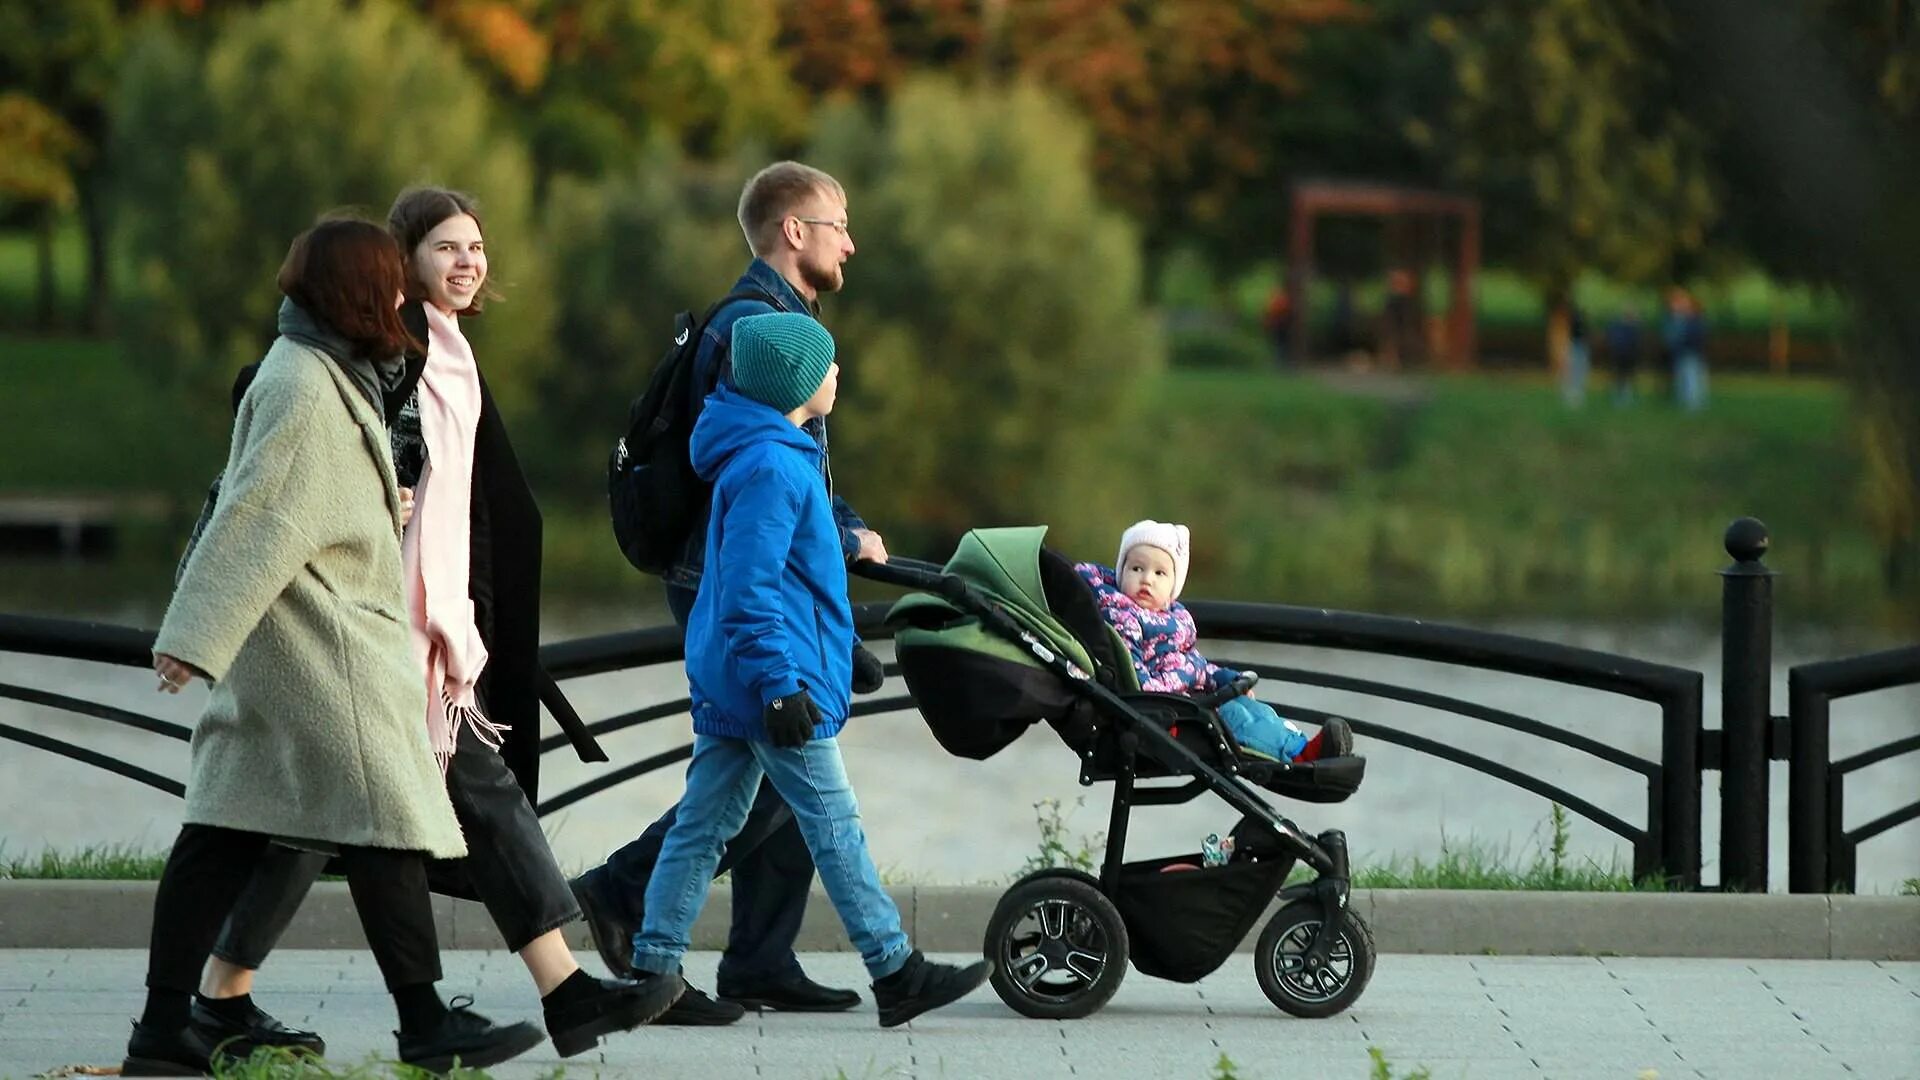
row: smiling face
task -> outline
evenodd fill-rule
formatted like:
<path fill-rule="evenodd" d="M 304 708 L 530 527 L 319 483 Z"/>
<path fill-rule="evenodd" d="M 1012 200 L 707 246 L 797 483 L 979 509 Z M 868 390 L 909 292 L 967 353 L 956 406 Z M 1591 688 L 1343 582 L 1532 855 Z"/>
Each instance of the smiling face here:
<path fill-rule="evenodd" d="M 1140 543 L 1128 550 L 1119 569 L 1119 589 L 1141 607 L 1153 611 L 1164 611 L 1171 605 L 1175 578 L 1175 565 L 1172 555 L 1158 548 Z"/>
<path fill-rule="evenodd" d="M 488 265 L 481 229 L 474 217 L 464 213 L 451 216 L 429 231 L 412 252 L 412 271 L 426 301 L 447 314 L 464 312 L 473 305 L 486 280 Z"/>

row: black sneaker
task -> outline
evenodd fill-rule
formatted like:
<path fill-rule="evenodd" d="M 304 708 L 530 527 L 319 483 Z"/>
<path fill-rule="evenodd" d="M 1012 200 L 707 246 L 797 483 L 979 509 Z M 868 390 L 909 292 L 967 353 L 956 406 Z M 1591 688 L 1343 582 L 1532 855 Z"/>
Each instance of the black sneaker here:
<path fill-rule="evenodd" d="M 635 973 L 631 961 L 633 928 L 618 915 L 614 907 L 601 896 L 592 879 L 593 870 L 570 880 L 569 884 L 596 948 L 610 972 L 619 977 L 631 979 Z"/>
<path fill-rule="evenodd" d="M 1336 716 L 1328 718 L 1321 730 L 1321 746 L 1319 758 L 1343 757 L 1352 755 L 1354 745 L 1353 735 L 1349 722 L 1343 718 Z"/>
<path fill-rule="evenodd" d="M 746 1013 L 745 1007 L 733 1002 L 714 999 L 690 984 L 686 984 L 684 993 L 668 1010 L 655 1021 L 655 1025 L 688 1026 L 725 1026 L 739 1021 Z"/>
<path fill-rule="evenodd" d="M 472 997 L 463 995 L 454 998 L 440 1023 L 430 1031 L 415 1033 L 397 1033 L 399 1058 L 402 1063 L 436 1073 L 444 1073 L 456 1065 L 468 1068 L 484 1068 L 511 1059 L 543 1042 L 545 1037 L 537 1026 L 523 1022 L 500 1025 L 471 1010 Z"/>
<path fill-rule="evenodd" d="M 544 1009 L 547 1032 L 560 1057 L 571 1057 L 596 1047 L 604 1035 L 628 1030 L 653 1021 L 662 1016 L 682 994 L 684 983 L 678 975 L 657 976 L 649 975 L 637 981 L 621 979 L 596 979 L 591 995 L 568 1006 Z"/>
<path fill-rule="evenodd" d="M 900 971 L 872 983 L 881 1027 L 897 1026 L 927 1011 L 947 1005 L 966 995 L 986 981 L 991 972 L 991 965 L 983 960 L 962 968 L 925 959 L 919 950 L 915 948 Z"/>
<path fill-rule="evenodd" d="M 324 1056 L 326 1043 L 318 1033 L 290 1028 L 251 1002 L 245 1016 L 235 1017 L 208 1007 L 196 996 L 191 1005 L 191 1024 L 209 1043 L 238 1058 L 245 1058 L 258 1046 L 282 1048 Z"/>
<path fill-rule="evenodd" d="M 218 1043 L 210 1040 L 192 1024 L 170 1031 L 150 1027 L 135 1021 L 121 1070 L 122 1076 L 201 1076 L 209 1074 Z"/>

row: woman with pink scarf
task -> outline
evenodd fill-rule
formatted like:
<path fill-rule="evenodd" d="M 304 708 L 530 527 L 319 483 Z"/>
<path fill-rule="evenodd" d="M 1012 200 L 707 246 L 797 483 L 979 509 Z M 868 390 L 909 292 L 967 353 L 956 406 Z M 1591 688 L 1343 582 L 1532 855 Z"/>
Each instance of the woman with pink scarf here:
<path fill-rule="evenodd" d="M 521 956 L 540 994 L 549 1034 L 562 1057 L 592 1049 L 604 1035 L 653 1021 L 671 1006 L 682 988 L 677 978 L 664 987 L 591 977 L 579 968 L 559 929 L 581 913 L 530 804 L 538 757 L 537 659 L 540 520 L 460 321 L 479 314 L 487 299 L 488 258 L 476 203 L 466 194 L 440 188 L 415 188 L 400 194 L 387 223 L 408 258 L 410 282 L 402 319 L 426 349 L 409 357 L 396 385 L 384 387 L 396 473 L 411 510 L 401 545 L 413 650 L 426 685 L 423 721 L 470 851 L 467 858 L 434 866 L 437 890 L 481 899 L 512 951 Z M 233 1012 L 230 1034 L 260 1045 L 301 1045 L 318 1037 L 286 1028 L 250 1002 L 251 978 L 289 922 L 322 864 L 312 856 L 290 852 L 259 874 L 226 928 L 202 986 L 205 1010 Z M 583 759 L 606 760 L 589 736 L 571 732 Z"/>

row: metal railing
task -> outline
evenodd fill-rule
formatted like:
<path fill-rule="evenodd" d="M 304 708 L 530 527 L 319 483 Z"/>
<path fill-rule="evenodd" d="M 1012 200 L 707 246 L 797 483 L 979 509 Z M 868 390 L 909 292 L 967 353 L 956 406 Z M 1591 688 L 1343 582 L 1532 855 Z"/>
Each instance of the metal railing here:
<path fill-rule="evenodd" d="M 1534 639 L 1405 618 L 1277 605 L 1197 600 L 1189 605 L 1211 639 L 1320 648 L 1444 663 L 1587 688 L 1653 704 L 1661 713 L 1660 759 L 1640 758 L 1598 738 L 1483 704 L 1373 679 L 1264 663 L 1230 663 L 1271 679 L 1446 712 L 1557 744 L 1641 776 L 1646 784 L 1645 826 L 1636 826 L 1573 791 L 1467 750 L 1373 720 L 1354 718 L 1356 733 L 1454 763 L 1547 798 L 1628 841 L 1636 878 L 1657 877 L 1682 888 L 1700 887 L 1703 772 L 1723 768 L 1721 889 L 1764 888 L 1767 877 L 1767 762 L 1790 759 L 1790 888 L 1800 892 L 1853 887 L 1857 845 L 1920 816 L 1919 801 L 1850 830 L 1841 828 L 1846 776 L 1920 747 L 1917 734 L 1836 762 L 1828 760 L 1829 703 L 1838 698 L 1920 681 L 1920 646 L 1796 667 L 1789 678 L 1791 719 L 1769 716 L 1771 573 L 1760 563 L 1768 542 L 1763 525 L 1744 518 L 1728 529 L 1723 612 L 1723 716 L 1720 730 L 1702 728 L 1703 675 L 1697 671 Z M 543 645 L 542 703 L 555 715 L 575 715 L 562 684 L 572 679 L 681 662 L 681 632 L 669 625 Z M 149 666 L 153 633 L 110 624 L 0 614 L 0 651 L 140 668 Z M 183 725 L 65 694 L 0 683 L 0 698 L 47 707 L 183 741 L 192 733 Z M 181 782 L 74 742 L 0 722 L 0 736 L 180 796 Z M 536 811 L 544 816 L 692 755 L 690 742 L 623 765 L 540 801 Z M 686 713 L 690 702 L 681 697 L 649 704 L 586 724 L 597 737 Z M 868 640 L 887 639 L 884 603 L 856 605 L 855 624 Z M 910 696 L 859 699 L 854 717 L 912 708 Z M 542 755 L 571 745 L 557 732 L 540 740 Z M 1291 705 L 1290 713 L 1312 721 L 1327 714 Z"/>

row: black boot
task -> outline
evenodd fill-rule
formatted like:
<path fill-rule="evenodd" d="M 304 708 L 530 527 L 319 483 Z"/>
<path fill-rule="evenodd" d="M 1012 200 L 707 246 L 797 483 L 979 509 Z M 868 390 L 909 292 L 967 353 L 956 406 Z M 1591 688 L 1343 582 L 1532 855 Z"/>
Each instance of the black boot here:
<path fill-rule="evenodd" d="M 745 1007 L 732 1001 L 718 1000 L 687 984 L 685 991 L 675 1004 L 658 1019 L 657 1024 L 671 1026 L 723 1026 L 735 1023 L 745 1015 Z"/>
<path fill-rule="evenodd" d="M 559 1056 L 570 1057 L 594 1048 L 604 1035 L 628 1030 L 653 1021 L 667 1011 L 681 995 L 685 985 L 678 975 L 659 976 L 640 981 L 620 979 L 596 979 L 578 971 L 543 999 L 543 1010 L 547 1031 Z"/>
<path fill-rule="evenodd" d="M 324 1056 L 325 1042 L 317 1033 L 289 1028 L 253 1003 L 249 995 L 236 999 L 215 999 L 211 1001 L 196 995 L 191 1007 L 191 1025 L 212 1045 L 221 1046 L 224 1052 L 238 1058 L 246 1058 L 257 1046 L 284 1048 Z"/>
<path fill-rule="evenodd" d="M 569 884 L 597 950 L 611 973 L 622 978 L 631 978 L 635 975 L 631 960 L 633 927 L 621 917 L 615 905 L 600 892 L 594 875 L 600 871 L 590 871 L 570 880 Z"/>
<path fill-rule="evenodd" d="M 801 970 L 795 969 L 782 975 L 767 979 L 722 981 L 718 988 L 718 997 L 749 1009 L 802 1012 L 839 1012 L 858 1006 L 863 999 L 855 991 L 824 986 L 812 980 Z"/>
<path fill-rule="evenodd" d="M 436 1073 L 445 1073 L 457 1063 L 465 1068 L 484 1068 L 513 1058 L 545 1041 L 539 1028 L 529 1023 L 496 1024 L 470 1009 L 473 998 L 463 995 L 453 999 L 448 1009 L 437 1024 L 429 1030 L 397 1033 L 399 1058 L 402 1063 Z"/>
<path fill-rule="evenodd" d="M 905 965 L 897 972 L 872 983 L 881 1027 L 897 1026 L 925 1012 L 954 1002 L 984 983 L 991 973 L 991 965 L 984 961 L 962 967 L 926 960 L 919 950 L 911 952 Z"/>
<path fill-rule="evenodd" d="M 210 1073 L 212 1057 L 217 1046 L 191 1024 L 169 1030 L 135 1021 L 121 1072 L 123 1076 L 202 1076 Z"/>

